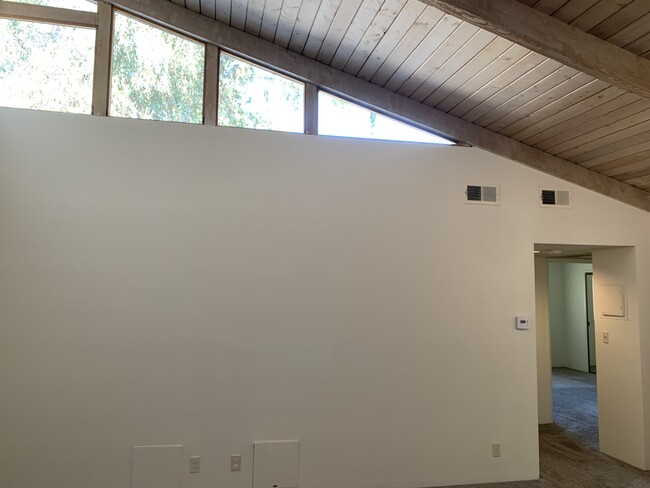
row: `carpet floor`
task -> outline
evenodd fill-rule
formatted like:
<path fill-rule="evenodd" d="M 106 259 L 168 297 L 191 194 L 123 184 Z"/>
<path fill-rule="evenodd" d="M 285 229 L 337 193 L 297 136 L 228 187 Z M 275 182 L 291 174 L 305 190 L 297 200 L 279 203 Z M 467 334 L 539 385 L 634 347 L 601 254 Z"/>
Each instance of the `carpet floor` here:
<path fill-rule="evenodd" d="M 616 460 L 598 451 L 598 417 L 595 375 L 562 368 L 553 369 L 553 404 L 554 424 L 540 425 L 539 429 L 540 445 L 540 480 L 531 481 L 470 485 L 473 488 L 650 488 L 650 472 L 643 471 Z"/>

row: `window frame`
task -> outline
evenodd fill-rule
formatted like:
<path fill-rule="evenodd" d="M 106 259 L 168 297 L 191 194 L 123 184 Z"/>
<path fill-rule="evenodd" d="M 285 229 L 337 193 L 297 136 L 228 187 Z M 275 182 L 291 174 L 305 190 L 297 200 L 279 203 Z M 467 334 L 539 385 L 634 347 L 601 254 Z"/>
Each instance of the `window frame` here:
<path fill-rule="evenodd" d="M 440 143 L 440 145 L 464 145 L 436 130 L 367 103 L 357 101 L 328 88 L 316 85 L 304 78 L 248 56 L 231 48 L 224 47 L 195 32 L 185 31 L 168 25 L 153 13 L 131 12 L 101 0 L 96 0 L 97 12 L 84 11 L 5 0 L 0 6 L 0 18 L 5 18 L 90 28 L 95 29 L 95 61 L 93 75 L 93 90 L 91 114 L 98 116 L 109 116 L 109 106 L 111 97 L 114 19 L 116 12 L 131 17 L 135 20 L 163 30 L 204 47 L 204 75 L 201 125 L 218 126 L 219 86 L 221 74 L 220 60 L 223 53 L 288 80 L 303 85 L 304 119 L 302 134 L 318 135 L 318 95 L 321 91 L 364 109 L 369 110 L 401 124 L 446 140 L 449 144 Z M 436 144 L 435 142 L 403 141 L 407 143 Z M 274 128 L 264 130 L 279 131 Z M 366 140 L 386 140 L 376 138 Z"/>
<path fill-rule="evenodd" d="M 46 24 L 60 27 L 84 29 L 94 31 L 94 44 L 92 64 L 92 75 L 91 90 L 90 111 L 85 113 L 54 110 L 55 113 L 74 113 L 80 115 L 92 115 L 94 111 L 94 104 L 96 88 L 98 49 L 99 13 L 100 4 L 105 2 L 98 2 L 98 12 L 93 12 L 60 8 L 21 2 L 4 1 L 0 7 L 0 19 L 37 24 Z M 32 108 L 24 108 L 30 110 Z"/>
<path fill-rule="evenodd" d="M 296 134 L 307 134 L 307 95 L 308 91 L 307 87 L 307 83 L 295 77 L 286 74 L 278 70 L 226 49 L 219 48 L 217 61 L 218 69 L 217 73 L 216 122 L 216 126 L 221 127 L 234 128 L 252 130 L 263 130 L 273 132 L 282 132 Z M 249 127 L 232 126 L 219 124 L 219 109 L 221 74 L 221 56 L 224 54 L 242 62 L 271 73 L 272 74 L 283 78 L 291 82 L 299 84 L 303 87 L 302 93 L 303 97 L 303 128 L 301 132 L 286 131 L 279 129 L 260 129 Z"/>
<path fill-rule="evenodd" d="M 150 20 L 116 7 L 111 8 L 110 37 L 110 45 L 108 65 L 107 93 L 106 108 L 106 116 L 117 118 L 130 118 L 136 120 L 151 120 L 176 123 L 186 123 L 194 125 L 205 125 L 206 115 L 205 111 L 206 89 L 206 76 L 208 49 L 208 44 L 196 38 L 169 27 L 161 25 Z M 132 117 L 117 115 L 111 115 L 112 82 L 113 78 L 113 58 L 115 42 L 115 21 L 116 15 L 122 15 L 149 26 L 152 28 L 165 31 L 184 40 L 197 44 L 203 48 L 203 77 L 200 122 L 190 122 L 175 120 L 167 120 Z"/>
<path fill-rule="evenodd" d="M 317 94 L 323 93 L 328 96 L 341 100 L 354 106 L 369 111 L 412 129 L 443 139 L 448 142 L 437 142 L 417 141 L 402 139 L 387 139 L 376 137 L 346 136 L 331 134 L 318 134 L 329 137 L 339 137 L 349 139 L 372 140 L 379 141 L 418 144 L 423 144 L 448 147 L 459 146 L 458 142 L 451 139 L 446 136 L 439 134 L 428 128 L 416 124 L 411 121 L 407 121 L 394 114 L 381 110 L 366 104 L 351 100 L 349 97 L 342 96 L 330 90 L 319 88 Z M 318 113 L 319 117 L 321 112 L 319 109 Z M 320 109 L 320 103 L 318 105 Z"/>

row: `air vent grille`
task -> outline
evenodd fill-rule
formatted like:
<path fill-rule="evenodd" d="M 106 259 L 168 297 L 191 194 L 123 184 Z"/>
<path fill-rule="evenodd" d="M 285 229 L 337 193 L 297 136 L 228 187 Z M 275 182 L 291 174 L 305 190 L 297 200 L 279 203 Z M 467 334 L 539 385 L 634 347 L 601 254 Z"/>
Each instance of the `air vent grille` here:
<path fill-rule="evenodd" d="M 492 205 L 499 205 L 499 190 L 497 186 L 467 185 L 465 193 L 465 202 L 468 203 Z"/>
<path fill-rule="evenodd" d="M 560 190 L 540 189 L 540 206 L 545 207 L 571 207 L 571 196 L 570 191 L 566 190 Z"/>
<path fill-rule="evenodd" d="M 543 205 L 555 205 L 556 203 L 555 191 L 553 190 L 542 190 L 541 195 L 541 200 Z"/>
<path fill-rule="evenodd" d="M 496 203 L 497 201 L 497 188 L 495 187 L 482 187 L 483 193 L 483 201 L 487 202 Z"/>
<path fill-rule="evenodd" d="M 563 190 L 559 190 L 561 191 L 556 191 L 556 205 L 567 206 L 571 205 L 570 204 L 570 195 L 569 191 Z"/>
<path fill-rule="evenodd" d="M 467 188 L 467 200 L 472 201 L 481 201 L 482 199 L 482 189 L 480 186 L 468 185 Z"/>

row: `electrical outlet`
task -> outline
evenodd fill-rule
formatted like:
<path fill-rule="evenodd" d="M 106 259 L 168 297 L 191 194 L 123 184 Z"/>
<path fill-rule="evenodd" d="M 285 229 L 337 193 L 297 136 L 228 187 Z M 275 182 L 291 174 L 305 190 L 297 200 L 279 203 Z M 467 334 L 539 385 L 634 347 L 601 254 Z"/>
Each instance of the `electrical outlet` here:
<path fill-rule="evenodd" d="M 241 455 L 239 454 L 232 454 L 230 460 L 230 470 L 233 471 L 240 471 L 241 469 Z"/>
<path fill-rule="evenodd" d="M 199 473 L 200 471 L 200 457 L 198 456 L 193 456 L 191 457 L 190 458 L 190 473 Z"/>
<path fill-rule="evenodd" d="M 609 342 L 609 332 L 607 331 L 603 331 L 602 336 L 602 341 L 604 344 L 608 344 Z"/>
<path fill-rule="evenodd" d="M 501 444 L 499 443 L 492 443 L 492 457 L 501 457 Z"/>

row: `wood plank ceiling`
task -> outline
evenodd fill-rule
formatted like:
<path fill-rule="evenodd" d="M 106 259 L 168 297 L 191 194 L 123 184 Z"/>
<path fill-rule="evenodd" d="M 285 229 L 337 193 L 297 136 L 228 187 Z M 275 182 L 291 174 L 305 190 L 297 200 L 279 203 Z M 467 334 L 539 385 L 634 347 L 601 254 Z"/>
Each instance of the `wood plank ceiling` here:
<path fill-rule="evenodd" d="M 399 94 L 589 169 L 644 190 L 650 190 L 650 101 L 550 59 L 415 0 L 170 0 L 190 9 Z M 650 0 L 518 0 L 526 5 L 638 55 L 650 59 Z"/>

